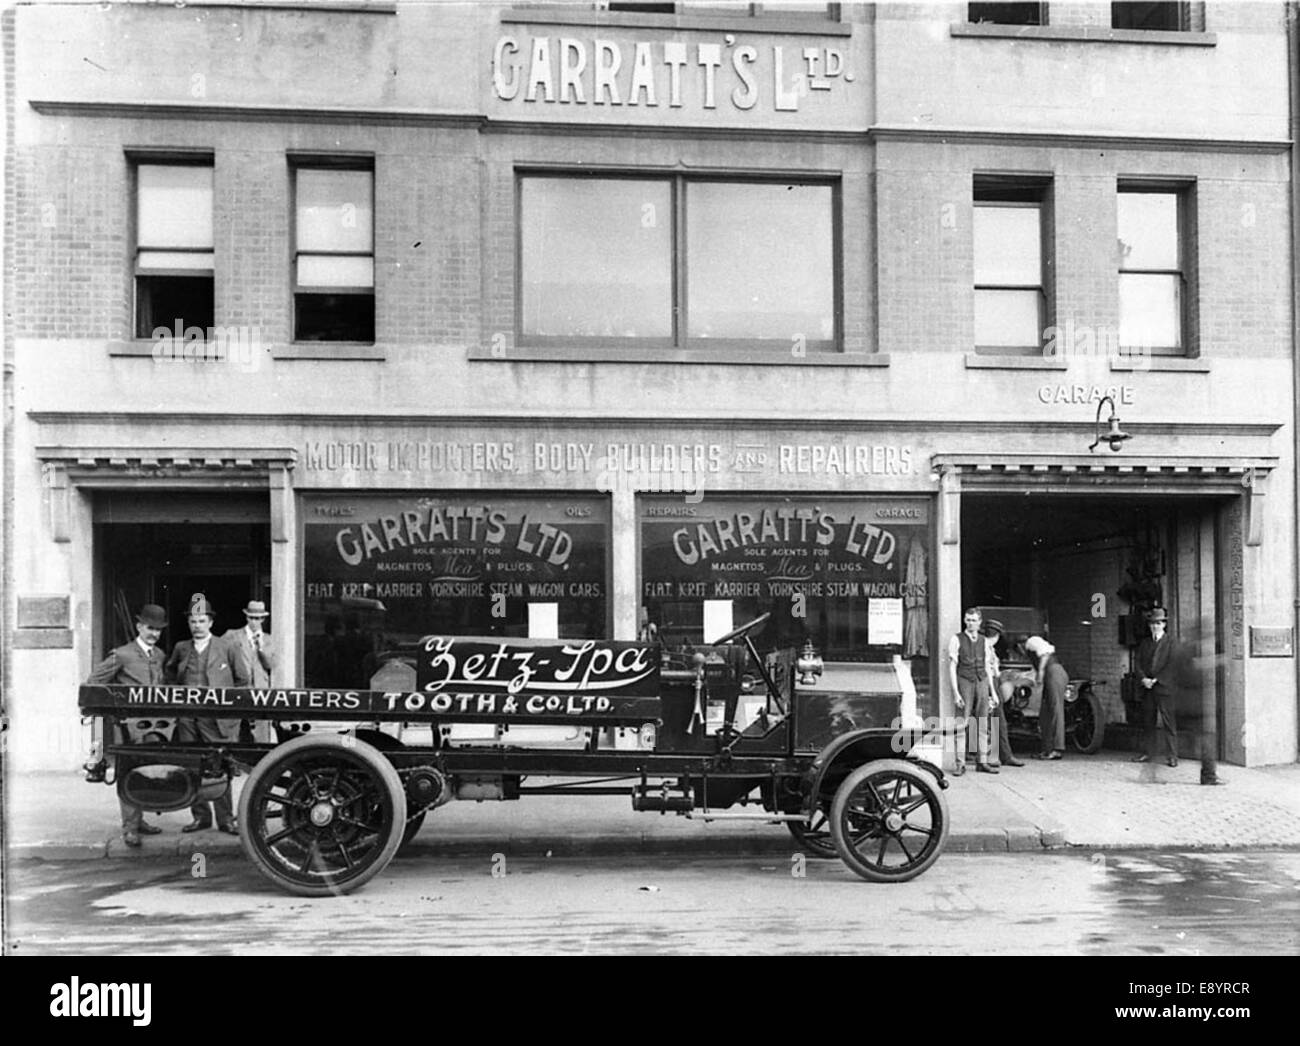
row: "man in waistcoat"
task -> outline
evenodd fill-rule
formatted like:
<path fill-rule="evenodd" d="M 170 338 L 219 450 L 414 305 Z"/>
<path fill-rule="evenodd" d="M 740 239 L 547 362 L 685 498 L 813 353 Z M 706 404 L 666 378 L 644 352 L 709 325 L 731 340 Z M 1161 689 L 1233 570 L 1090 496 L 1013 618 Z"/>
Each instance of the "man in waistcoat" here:
<path fill-rule="evenodd" d="M 165 666 L 168 680 L 179 685 L 206 687 L 248 686 L 250 679 L 249 666 L 238 653 L 232 653 L 226 639 L 213 636 L 214 611 L 202 592 L 191 597 L 188 617 L 191 639 L 178 642 Z M 240 719 L 182 718 L 177 721 L 177 741 L 231 744 L 239 740 Z M 238 831 L 228 784 L 226 790 L 211 804 L 219 831 L 234 835 Z M 191 808 L 193 821 L 182 828 L 182 832 L 193 832 L 210 828 L 214 820 L 207 801 L 198 801 Z"/>
<path fill-rule="evenodd" d="M 977 607 L 970 607 L 963 612 L 964 630 L 951 637 L 948 646 L 948 675 L 958 717 L 966 717 L 965 722 L 959 719 L 958 728 L 957 762 L 954 775 L 959 776 L 965 772 L 965 756 L 969 743 L 966 739 L 968 728 L 974 725 L 977 771 L 997 774 L 998 770 L 989 764 L 990 736 L 990 711 L 996 707 L 994 668 L 990 645 L 981 631 L 982 613 Z"/>
<path fill-rule="evenodd" d="M 92 671 L 86 682 L 91 685 L 122 684 L 147 685 L 162 685 L 164 681 L 164 665 L 165 653 L 157 646 L 162 631 L 166 626 L 166 615 L 163 608 L 155 604 L 144 604 L 135 618 L 136 638 L 130 642 L 114 649 Z M 141 846 L 141 835 L 159 835 L 162 829 L 144 822 L 141 808 L 128 803 L 119 797 L 123 841 L 128 847 L 137 848 Z"/>

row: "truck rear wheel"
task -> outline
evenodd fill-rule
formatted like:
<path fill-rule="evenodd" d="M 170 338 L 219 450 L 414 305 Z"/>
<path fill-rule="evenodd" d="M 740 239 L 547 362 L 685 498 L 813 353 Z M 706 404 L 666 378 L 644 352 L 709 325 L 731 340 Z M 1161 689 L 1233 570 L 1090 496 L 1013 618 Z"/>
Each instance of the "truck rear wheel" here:
<path fill-rule="evenodd" d="M 240 837 L 246 854 L 262 873 L 289 893 L 313 897 L 347 893 L 364 885 L 388 864 L 401 844 L 406 823 L 406 799 L 398 774 L 390 762 L 373 746 L 350 735 L 322 734 L 295 738 L 266 754 L 251 771 L 239 801 Z"/>
<path fill-rule="evenodd" d="M 858 875 L 872 882 L 903 882 L 918 876 L 936 862 L 944 847 L 949 829 L 949 816 L 946 801 L 935 778 L 925 770 L 903 760 L 887 759 L 867 763 L 854 770 L 838 788 L 831 808 L 830 829 L 839 857 Z"/>

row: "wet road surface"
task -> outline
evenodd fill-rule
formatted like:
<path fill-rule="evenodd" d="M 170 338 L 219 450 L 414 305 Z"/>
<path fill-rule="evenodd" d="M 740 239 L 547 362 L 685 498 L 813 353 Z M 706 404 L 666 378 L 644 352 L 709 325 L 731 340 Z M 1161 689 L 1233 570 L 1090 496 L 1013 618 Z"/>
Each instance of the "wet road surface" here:
<path fill-rule="evenodd" d="M 225 858 L 204 868 L 139 861 L 18 862 L 9 866 L 7 944 L 13 954 L 613 954 L 772 953 L 1255 955 L 1300 953 L 1300 852 L 1137 852 L 946 855 L 918 880 L 883 886 L 862 882 L 837 861 L 775 861 L 771 856 L 698 859 L 630 857 L 399 859 L 356 894 L 319 900 L 282 893 L 240 858 Z"/>

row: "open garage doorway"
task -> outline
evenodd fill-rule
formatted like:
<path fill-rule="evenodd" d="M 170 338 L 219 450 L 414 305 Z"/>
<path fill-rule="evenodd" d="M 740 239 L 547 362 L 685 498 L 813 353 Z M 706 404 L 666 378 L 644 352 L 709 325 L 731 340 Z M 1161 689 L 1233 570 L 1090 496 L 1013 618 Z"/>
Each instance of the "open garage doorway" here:
<path fill-rule="evenodd" d="M 1144 612 L 1157 604 L 1168 609 L 1171 634 L 1178 641 L 1198 641 L 1206 655 L 1217 656 L 1223 643 L 1217 588 L 1216 523 L 1224 500 L 1203 496 L 1072 494 L 1021 491 L 1014 493 L 969 493 L 961 499 L 962 605 L 1035 608 L 1071 679 L 1091 680 L 1106 717 L 1105 747 L 1135 750 L 1141 743 L 1142 719 L 1134 670 L 1137 644 L 1147 635 Z M 1190 692 L 1179 702 L 1180 748 L 1187 758 L 1196 752 L 1202 717 L 1200 695 Z M 1212 670 L 1207 680 L 1215 689 L 1216 722 L 1222 727 L 1222 682 Z"/>

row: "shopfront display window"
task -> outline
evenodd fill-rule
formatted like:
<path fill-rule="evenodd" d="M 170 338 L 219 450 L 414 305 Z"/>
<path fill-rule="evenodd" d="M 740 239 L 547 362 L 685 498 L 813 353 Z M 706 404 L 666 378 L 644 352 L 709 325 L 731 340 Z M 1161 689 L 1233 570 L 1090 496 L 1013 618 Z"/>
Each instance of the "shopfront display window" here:
<path fill-rule="evenodd" d="M 698 644 L 769 611 L 773 616 L 758 640 L 760 649 L 800 646 L 809 639 L 827 661 L 890 661 L 896 656 L 915 662 L 930 655 L 930 604 L 928 583 L 932 537 L 931 510 L 927 499 L 896 497 L 719 497 L 687 505 L 680 497 L 642 498 L 638 503 L 642 603 L 647 621 L 666 645 Z"/>
<path fill-rule="evenodd" d="M 409 655 L 420 637 L 431 634 L 553 638 L 608 638 L 610 514 L 607 499 L 596 497 L 531 498 L 439 492 L 435 494 L 315 495 L 304 498 L 304 671 L 306 685 L 363 687 L 386 662 Z"/>

